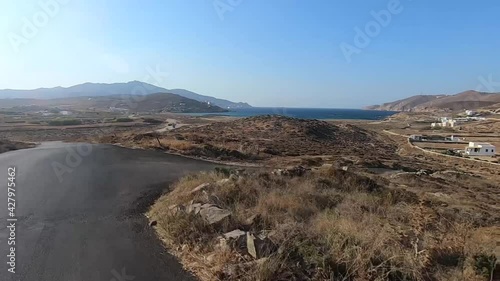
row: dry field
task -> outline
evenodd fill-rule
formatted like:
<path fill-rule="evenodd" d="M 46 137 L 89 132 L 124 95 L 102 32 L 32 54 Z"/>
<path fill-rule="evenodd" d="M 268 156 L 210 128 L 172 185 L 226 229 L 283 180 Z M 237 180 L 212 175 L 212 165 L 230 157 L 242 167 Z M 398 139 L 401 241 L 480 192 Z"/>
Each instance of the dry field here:
<path fill-rule="evenodd" d="M 30 148 L 35 146 L 34 144 L 30 143 L 19 142 L 2 139 L 0 139 L 0 153 L 21 149 Z"/>
<path fill-rule="evenodd" d="M 171 251 L 178 255 L 186 267 L 204 280 L 374 280 L 487 280 L 500 249 L 496 245 L 500 240 L 500 168 L 490 164 L 426 153 L 408 144 L 407 138 L 381 132 L 388 130 L 407 135 L 429 133 L 426 115 L 396 116 L 385 121 L 318 121 L 269 116 L 242 119 L 169 117 L 176 119 L 185 126 L 163 130 L 168 124 L 114 126 L 23 129 L 0 128 L 2 135 L 12 140 L 27 141 L 59 140 L 110 143 L 157 150 L 205 159 L 263 166 L 261 171 L 246 171 L 233 174 L 221 172 L 188 176 L 171 187 L 172 192 L 163 196 L 151 209 L 149 216 L 158 223 L 156 229 Z M 493 129 L 471 129 L 438 133 L 444 135 L 466 135 L 467 141 L 488 141 L 496 144 L 497 123 L 493 123 Z M 221 224 L 210 224 L 199 216 L 199 212 L 186 207 L 193 204 L 206 204 L 231 213 Z M 280 172 L 273 175 L 272 169 L 302 165 L 307 170 L 304 175 L 296 176 Z M 271 247 L 262 255 L 254 256 L 247 251 L 250 240 Z M 238 229 L 245 234 L 245 239 L 226 238 L 226 244 L 219 242 L 223 234 Z M 203 183 L 208 184 L 195 192 L 191 191 Z"/>
<path fill-rule="evenodd" d="M 448 280 L 489 280 L 495 262 L 494 249 L 497 241 L 499 217 L 492 219 L 486 214 L 481 215 L 473 206 L 465 206 L 458 198 L 439 187 L 431 193 L 428 184 L 450 178 L 457 182 L 471 179 L 465 175 L 453 173 L 437 173 L 433 176 L 405 173 L 398 175 L 391 181 L 382 176 L 367 175 L 331 168 L 325 168 L 299 175 L 278 175 L 265 171 L 233 174 L 223 171 L 188 176 L 174 185 L 172 191 L 159 199 L 147 215 L 157 224 L 156 229 L 168 248 L 181 259 L 185 267 L 203 280 Z M 215 208 L 215 216 L 224 214 L 213 223 L 213 215 L 202 207 Z M 493 189 L 488 183 L 479 180 L 474 184 Z M 495 198 L 489 198 L 489 204 L 495 204 Z"/>
<path fill-rule="evenodd" d="M 335 125 L 324 121 L 295 119 L 284 117 L 276 117 L 266 116 L 216 122 L 206 125 L 185 126 L 174 130 L 159 134 L 127 134 L 119 135 L 106 141 L 132 146 L 161 149 L 171 152 L 213 160 L 237 162 L 251 162 L 269 165 L 284 166 L 303 162 L 320 165 L 326 160 L 333 159 L 339 164 L 346 162 L 353 163 L 392 161 L 397 147 L 384 139 L 379 134 L 348 124 Z"/>
<path fill-rule="evenodd" d="M 159 141 L 180 151 L 192 149 L 207 142 L 214 145 L 225 139 L 222 147 L 245 153 L 231 144 L 238 143 L 263 146 L 275 155 L 254 153 L 255 158 L 250 157 L 241 159 L 275 167 L 296 163 L 313 169 L 305 175 L 297 177 L 271 174 L 267 168 L 261 173 L 248 172 L 223 180 L 228 176 L 219 173 L 195 175 L 184 179 L 172 187 L 173 192 L 163 196 L 153 207 L 149 214 L 158 224 L 157 229 L 168 247 L 180 257 L 187 269 L 191 270 L 204 280 L 490 280 L 496 257 L 500 255 L 500 171 L 498 166 L 425 153 L 408 144 L 407 138 L 379 133 L 388 126 L 384 122 L 356 122 L 356 126 L 347 125 L 345 121 L 329 122 L 333 127 L 317 122 L 303 124 L 320 126 L 321 136 L 337 132 L 342 133 L 320 140 L 308 137 L 296 120 L 279 119 L 281 125 L 273 126 L 276 120 L 257 118 L 245 125 L 245 120 L 176 131 L 173 137 L 181 135 L 183 140 L 174 140 L 164 136 Z M 208 224 L 203 218 L 185 209 L 189 204 L 209 204 L 230 212 L 230 217 L 219 225 Z M 254 256 L 248 248 L 253 243 L 264 243 L 268 248 L 263 256 Z M 200 145 L 190 136 L 199 134 L 207 137 Z M 221 239 L 224 234 L 239 229 L 237 237 Z M 393 128 L 407 126 L 406 121 L 390 123 Z M 204 183 L 208 185 L 193 193 L 195 188 Z M 287 155 L 292 150 L 299 151 L 298 155 Z M 368 139 L 354 137 L 359 132 Z M 353 133 L 353 137 L 341 130 L 346 129 Z M 324 128 L 336 128 L 325 134 Z M 334 136 L 343 136 L 345 140 L 337 140 Z M 250 244 L 243 236 L 255 241 Z"/>

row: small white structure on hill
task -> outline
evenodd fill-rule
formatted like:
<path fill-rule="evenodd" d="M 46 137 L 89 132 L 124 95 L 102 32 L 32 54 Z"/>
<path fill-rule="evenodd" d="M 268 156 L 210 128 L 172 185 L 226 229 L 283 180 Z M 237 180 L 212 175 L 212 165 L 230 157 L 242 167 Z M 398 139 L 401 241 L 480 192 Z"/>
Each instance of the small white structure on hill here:
<path fill-rule="evenodd" d="M 466 110 L 465 113 L 467 116 L 473 116 L 477 113 L 475 111 L 471 110 Z"/>
<path fill-rule="evenodd" d="M 469 144 L 465 149 L 465 154 L 471 156 L 495 156 L 495 152 L 496 150 L 495 146 L 489 143 L 471 142 L 469 142 Z"/>
<path fill-rule="evenodd" d="M 446 118 L 448 117 L 442 117 L 440 121 L 441 122 L 435 123 L 431 123 L 431 127 L 433 128 L 438 127 L 454 127 L 459 124 L 458 123 L 459 120 L 451 119 Z"/>
<path fill-rule="evenodd" d="M 453 135 L 449 136 L 451 137 L 445 137 L 445 141 L 458 142 L 462 141 L 461 140 L 460 138 Z"/>

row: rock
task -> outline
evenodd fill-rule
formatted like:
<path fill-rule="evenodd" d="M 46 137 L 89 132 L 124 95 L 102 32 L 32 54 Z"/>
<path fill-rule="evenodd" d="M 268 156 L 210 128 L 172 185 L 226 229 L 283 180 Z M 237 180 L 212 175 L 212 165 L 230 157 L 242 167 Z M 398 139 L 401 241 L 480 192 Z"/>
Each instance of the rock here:
<path fill-rule="evenodd" d="M 204 183 L 202 184 L 201 184 L 193 189 L 191 192 L 192 193 L 190 194 L 195 193 L 204 189 L 210 186 L 210 184 L 208 183 Z"/>
<path fill-rule="evenodd" d="M 213 224 L 217 223 L 230 216 L 231 212 L 227 210 L 222 209 L 214 205 L 210 204 L 203 204 L 200 209 L 199 213 L 209 224 Z"/>
<path fill-rule="evenodd" d="M 230 211 L 222 209 L 215 205 L 210 204 L 191 203 L 185 206 L 181 206 L 173 205 L 168 208 L 175 214 L 178 212 L 183 212 L 189 214 L 200 215 L 204 219 L 210 224 L 214 224 L 221 221 L 232 214 Z"/>
<path fill-rule="evenodd" d="M 201 209 L 202 205 L 199 203 L 195 203 L 193 204 L 187 205 L 185 209 L 185 212 L 188 214 L 192 213 L 196 215 L 197 214 L 201 211 Z"/>
<path fill-rule="evenodd" d="M 246 244 L 248 253 L 254 258 L 256 259 L 258 258 L 257 249 L 255 245 L 255 238 L 251 233 L 247 233 L 246 240 Z"/>
<path fill-rule="evenodd" d="M 223 234 L 224 238 L 229 239 L 237 239 L 246 234 L 246 232 L 238 229 L 237 229 L 230 232 Z"/>
<path fill-rule="evenodd" d="M 295 166 L 297 167 L 293 167 L 285 169 L 277 169 L 272 172 L 272 174 L 280 176 L 284 176 L 297 177 L 303 176 L 306 172 L 307 171 L 311 169 L 307 169 L 302 166 Z"/>
<path fill-rule="evenodd" d="M 151 221 L 149 225 L 152 227 L 157 225 L 157 221 L 156 220 L 152 220 L 154 221 Z"/>
<path fill-rule="evenodd" d="M 273 175 L 282 176 L 284 175 L 284 170 L 282 169 L 276 169 L 272 171 L 272 173 Z"/>
<path fill-rule="evenodd" d="M 426 170 L 422 169 L 418 171 L 417 170 L 416 175 L 422 176 L 420 175 L 427 175 L 430 173 Z"/>
<path fill-rule="evenodd" d="M 347 166 L 342 166 L 342 170 L 347 171 L 348 171 L 349 167 Z"/>
<path fill-rule="evenodd" d="M 268 256 L 277 251 L 276 245 L 266 236 L 262 234 L 255 237 L 252 233 L 247 233 L 246 239 L 246 243 L 248 254 L 250 254 L 253 258 L 258 259 Z"/>
<path fill-rule="evenodd" d="M 246 249 L 246 232 L 238 229 L 237 229 L 230 232 L 224 234 L 222 240 L 223 238 L 224 242 L 220 241 L 219 245 L 223 248 L 229 248 L 233 250 L 235 250 L 241 253 L 245 253 Z"/>

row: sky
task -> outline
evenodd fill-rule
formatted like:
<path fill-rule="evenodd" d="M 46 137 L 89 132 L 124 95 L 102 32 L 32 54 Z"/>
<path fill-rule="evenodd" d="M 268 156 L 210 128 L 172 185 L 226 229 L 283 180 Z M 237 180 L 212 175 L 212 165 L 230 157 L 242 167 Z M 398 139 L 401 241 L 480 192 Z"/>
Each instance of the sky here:
<path fill-rule="evenodd" d="M 202 94 L 237 101 L 244 101 L 256 106 L 356 108 L 403 98 L 417 94 L 452 94 L 471 89 L 500 91 L 500 0 L 469 1 L 461 0 L 166 0 L 159 1 L 102 0 L 0 0 L 0 89 L 31 89 L 43 87 L 70 86 L 86 82 L 112 83 L 139 80 L 170 89 L 183 88 Z"/>

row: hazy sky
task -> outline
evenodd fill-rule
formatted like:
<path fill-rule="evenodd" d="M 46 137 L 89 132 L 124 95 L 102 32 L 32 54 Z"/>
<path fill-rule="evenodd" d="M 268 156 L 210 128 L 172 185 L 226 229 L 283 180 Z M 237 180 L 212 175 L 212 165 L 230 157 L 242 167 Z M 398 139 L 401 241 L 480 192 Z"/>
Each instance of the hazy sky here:
<path fill-rule="evenodd" d="M 0 88 L 28 89 L 42 87 L 69 86 L 85 82 L 122 82 L 140 80 L 168 88 L 185 88 L 202 94 L 246 102 L 258 106 L 339 107 L 356 108 L 422 93 L 427 94 L 453 93 L 481 86 L 481 79 L 500 81 L 500 0 L 471 1 L 459 0 L 301 0 L 174 0 L 152 1 L 102 0 L 0 0 Z M 158 69 L 162 74 L 155 79 L 150 75 L 151 69 Z"/>

